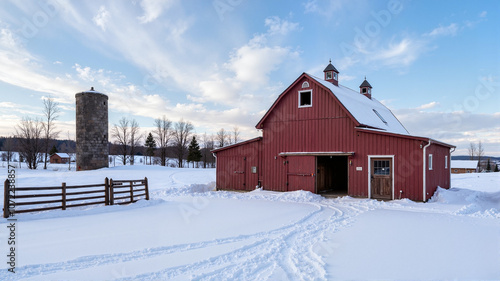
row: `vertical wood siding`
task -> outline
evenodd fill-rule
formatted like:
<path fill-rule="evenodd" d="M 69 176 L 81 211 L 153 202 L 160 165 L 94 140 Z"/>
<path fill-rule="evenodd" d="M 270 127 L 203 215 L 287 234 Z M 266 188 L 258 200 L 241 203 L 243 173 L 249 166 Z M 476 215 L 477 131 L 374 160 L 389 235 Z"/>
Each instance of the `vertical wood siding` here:
<path fill-rule="evenodd" d="M 262 124 L 263 136 L 261 141 L 251 142 L 240 146 L 217 152 L 217 187 L 223 189 L 239 189 L 252 190 L 259 180 L 266 190 L 285 191 L 301 189 L 316 192 L 316 156 L 279 156 L 285 152 L 355 152 L 354 156 L 349 156 L 348 181 L 348 195 L 359 197 L 368 197 L 369 178 L 368 157 L 376 155 L 393 156 L 394 184 L 394 199 L 405 198 L 423 201 L 423 146 L 428 143 L 421 138 L 375 132 L 355 128 L 356 124 L 333 94 L 304 74 L 281 96 Z M 434 155 L 434 170 L 426 171 L 427 185 L 427 192 L 432 195 L 438 185 L 448 189 L 450 184 L 449 168 L 444 170 L 444 159 L 447 154 L 450 162 L 449 148 L 441 145 L 433 144 L 426 150 Z M 299 108 L 298 92 L 304 90 L 312 90 L 312 106 Z M 258 174 L 249 174 L 250 166 L 258 166 Z M 301 88 L 303 81 L 309 82 L 310 88 Z M 233 173 L 244 169 L 244 174 Z"/>

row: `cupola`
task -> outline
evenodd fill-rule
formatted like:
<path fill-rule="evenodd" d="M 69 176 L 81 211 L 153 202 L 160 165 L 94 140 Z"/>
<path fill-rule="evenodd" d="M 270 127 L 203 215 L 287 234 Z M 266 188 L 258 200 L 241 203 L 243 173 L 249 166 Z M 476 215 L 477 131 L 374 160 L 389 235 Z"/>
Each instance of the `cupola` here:
<path fill-rule="evenodd" d="M 370 99 L 371 99 L 371 91 L 372 87 L 366 79 L 366 76 L 365 79 L 359 87 L 360 89 L 360 93 L 364 95 Z"/>
<path fill-rule="evenodd" d="M 324 80 L 332 83 L 337 86 L 338 86 L 338 70 L 331 64 L 331 60 L 330 59 L 329 64 L 324 70 Z"/>

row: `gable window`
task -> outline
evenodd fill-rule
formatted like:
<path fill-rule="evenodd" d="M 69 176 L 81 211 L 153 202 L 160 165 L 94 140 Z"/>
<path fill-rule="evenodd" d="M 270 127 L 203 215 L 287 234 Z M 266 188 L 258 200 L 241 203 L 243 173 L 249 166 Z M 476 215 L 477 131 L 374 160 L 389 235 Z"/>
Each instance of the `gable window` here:
<path fill-rule="evenodd" d="M 308 88 L 310 86 L 308 82 L 306 80 L 304 83 L 303 81 L 302 88 Z"/>
<path fill-rule="evenodd" d="M 299 102 L 299 108 L 302 107 L 311 107 L 312 105 L 312 91 L 310 90 L 306 91 L 299 91 L 299 96 L 298 94 Z"/>
<path fill-rule="evenodd" d="M 433 154 L 429 154 L 428 157 L 428 164 L 429 170 L 433 170 Z"/>

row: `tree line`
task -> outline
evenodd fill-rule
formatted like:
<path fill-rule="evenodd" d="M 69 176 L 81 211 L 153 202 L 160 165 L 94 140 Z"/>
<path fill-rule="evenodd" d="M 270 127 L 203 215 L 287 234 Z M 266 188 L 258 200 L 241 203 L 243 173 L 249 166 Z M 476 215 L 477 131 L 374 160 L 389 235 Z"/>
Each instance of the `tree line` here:
<path fill-rule="evenodd" d="M 204 168 L 215 167 L 215 159 L 211 151 L 218 147 L 222 147 L 239 142 L 240 131 L 238 127 L 234 127 L 232 131 L 226 131 L 223 127 L 215 135 L 206 133 L 198 135 L 194 133 L 194 127 L 191 122 L 181 119 L 175 123 L 163 116 L 154 120 L 154 130 L 145 135 L 141 134 L 138 122 L 134 119 L 121 118 L 118 123 L 113 125 L 110 132 L 114 142 L 109 144 L 109 152 L 118 156 L 123 165 L 134 165 L 136 155 L 143 155 L 149 158 L 149 164 L 169 165 L 168 159 L 175 159 L 175 166 L 183 168 L 185 162 L 192 163 L 193 167 L 200 165 Z M 24 117 L 15 127 L 15 135 L 4 139 L 1 147 L 4 152 L 2 156 L 7 162 L 11 161 L 15 151 L 19 153 L 19 162 L 25 162 L 29 169 L 36 169 L 41 162 L 46 170 L 49 156 L 56 152 L 64 152 L 70 154 L 74 154 L 76 146 L 74 141 L 70 139 L 68 131 L 68 139 L 64 141 L 57 140 L 60 134 L 55 125 L 60 113 L 59 104 L 50 97 L 43 99 L 43 118 Z"/>
<path fill-rule="evenodd" d="M 479 171 L 495 172 L 499 172 L 499 169 L 497 164 L 495 163 L 491 163 L 490 159 L 488 158 L 485 162 L 484 155 L 484 148 L 481 141 L 480 140 L 477 144 L 477 145 L 471 141 L 468 148 L 468 153 L 470 161 L 471 160 L 478 160 L 478 165 Z"/>
<path fill-rule="evenodd" d="M 215 159 L 211 152 L 214 148 L 230 145 L 238 142 L 240 134 L 238 127 L 234 127 L 233 131 L 229 132 L 222 128 L 215 134 L 210 135 L 206 133 L 200 135 L 194 134 L 194 127 L 191 122 L 181 119 L 177 122 L 173 122 L 164 116 L 154 120 L 154 127 L 153 131 L 142 135 L 138 133 L 140 129 L 135 119 L 128 119 L 124 116 L 119 120 L 118 124 L 114 124 L 111 133 L 112 138 L 115 139 L 113 153 L 119 155 L 119 160 L 124 165 L 134 165 L 135 157 L 138 151 L 137 147 L 143 143 L 142 155 L 145 155 L 149 161 L 145 164 L 157 164 L 152 161 L 153 156 L 158 160 L 158 165 L 167 166 L 169 157 L 175 159 L 175 166 L 180 168 L 184 167 L 184 162 L 192 163 L 193 167 L 201 162 L 202 168 L 215 167 Z"/>
<path fill-rule="evenodd" d="M 45 169 L 47 169 L 47 165 L 49 150 L 54 144 L 54 141 L 60 133 L 55 127 L 55 120 L 58 119 L 60 111 L 58 104 L 50 97 L 43 99 L 43 113 L 41 118 L 23 117 L 19 124 L 15 125 L 15 133 L 14 137 L 7 138 L 2 145 L 2 149 L 5 154 L 1 157 L 6 157 L 8 162 L 10 162 L 15 151 L 19 153 L 19 162 L 26 162 L 29 169 L 36 169 L 39 163 L 43 163 Z"/>

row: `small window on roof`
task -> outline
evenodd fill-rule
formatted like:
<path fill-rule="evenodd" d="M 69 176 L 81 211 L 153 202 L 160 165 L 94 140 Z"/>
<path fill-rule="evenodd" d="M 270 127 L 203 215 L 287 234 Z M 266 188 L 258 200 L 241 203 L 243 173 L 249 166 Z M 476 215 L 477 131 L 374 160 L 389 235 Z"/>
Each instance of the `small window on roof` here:
<path fill-rule="evenodd" d="M 308 90 L 310 91 L 299 91 L 299 108 L 302 107 L 311 107 L 312 105 L 312 91 Z"/>
<path fill-rule="evenodd" d="M 374 109 L 373 108 L 374 113 L 386 124 L 387 124 L 387 121 L 377 112 L 379 111 L 377 111 Z"/>
<path fill-rule="evenodd" d="M 333 72 L 331 71 L 327 72 L 326 73 L 326 80 L 329 80 L 333 78 Z"/>

